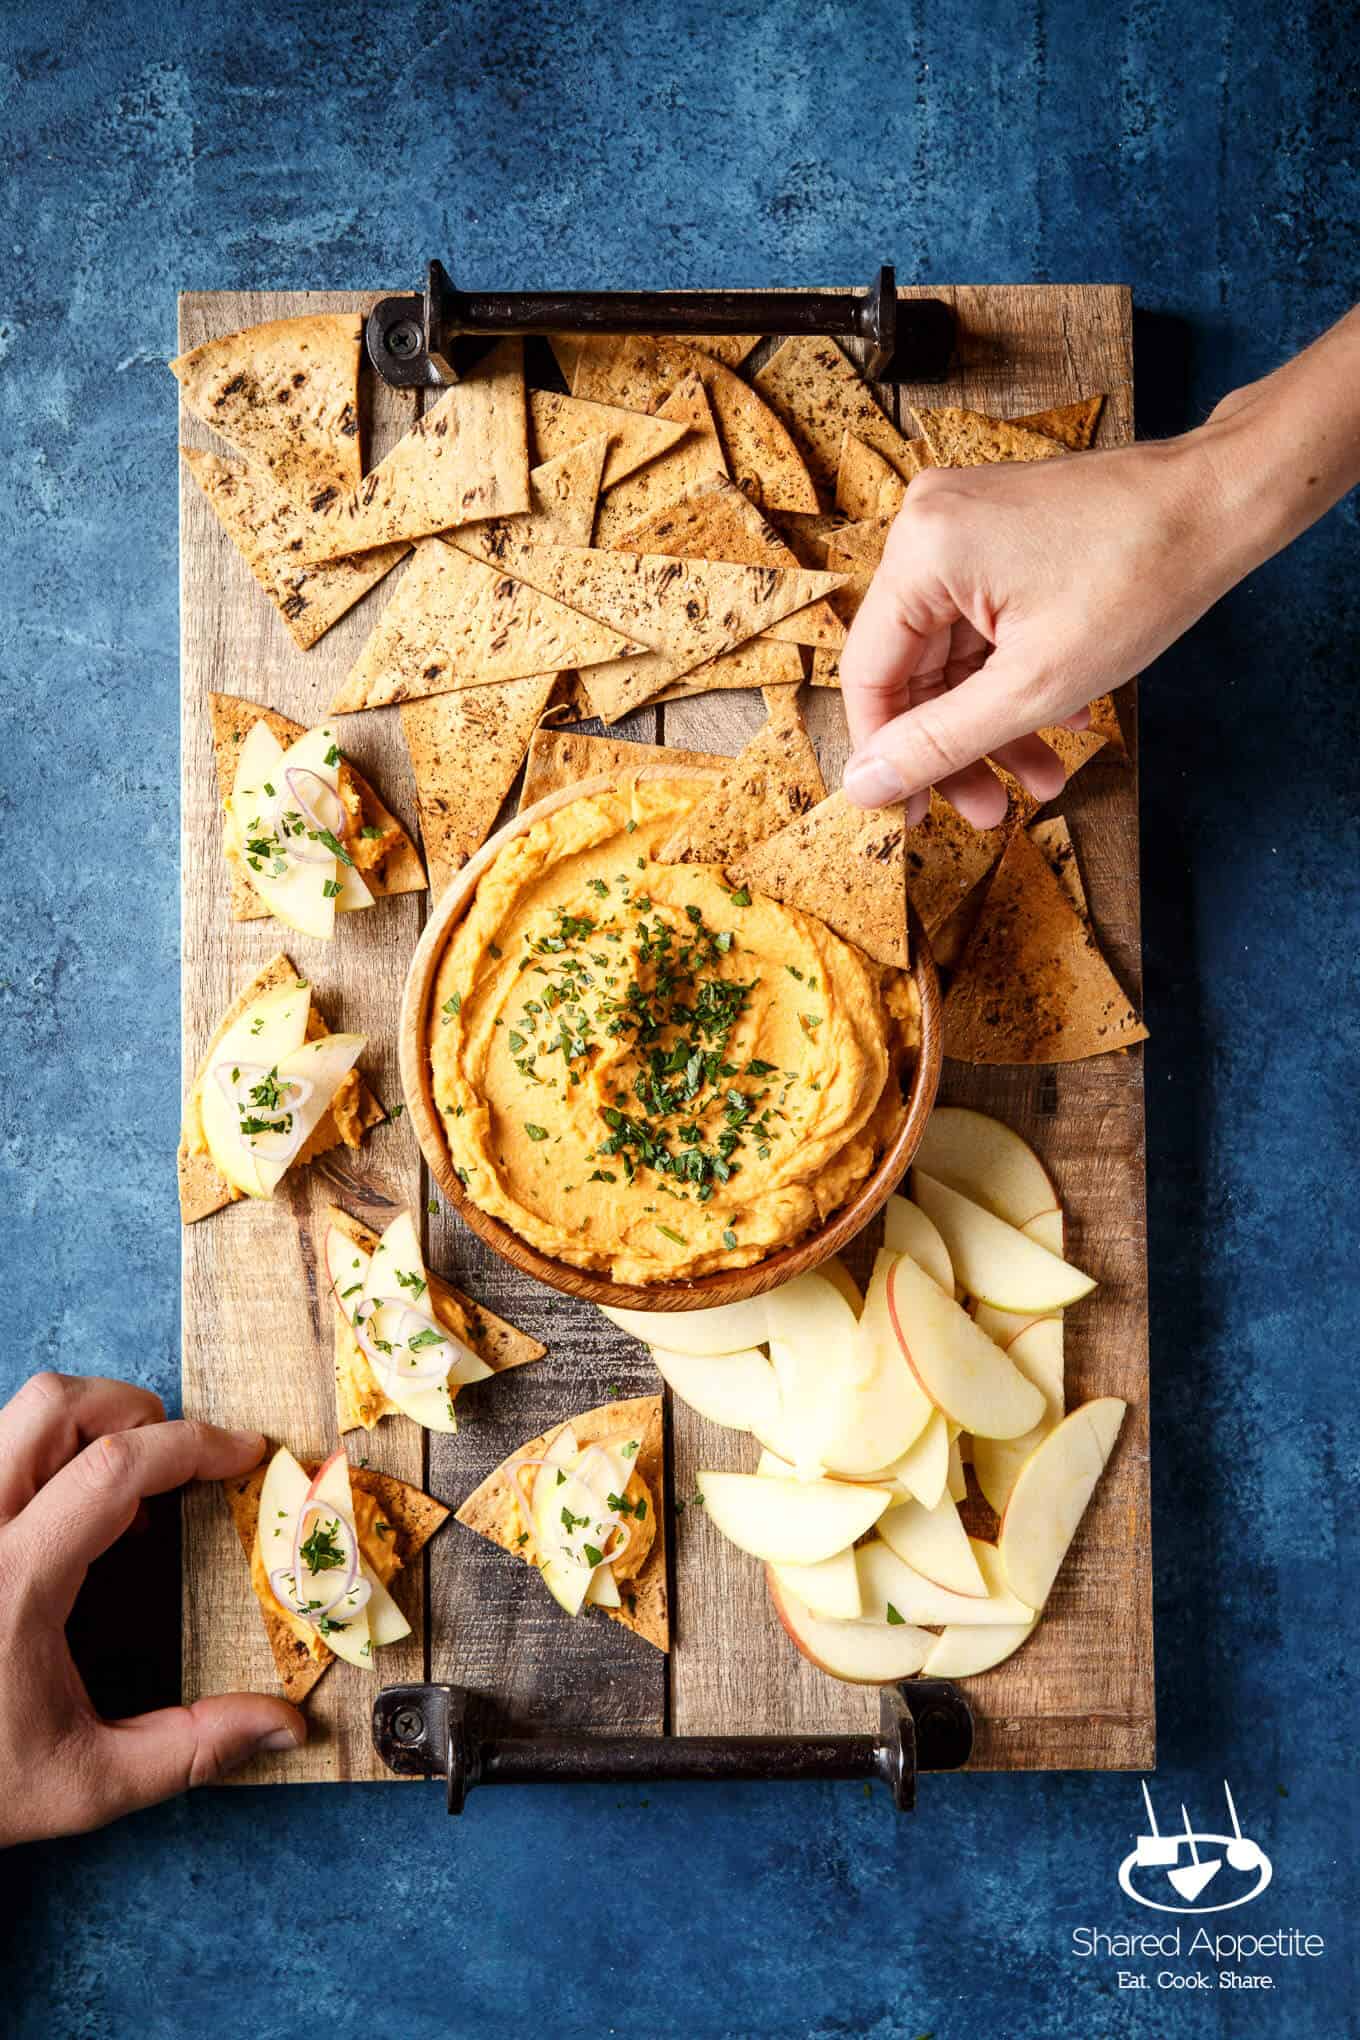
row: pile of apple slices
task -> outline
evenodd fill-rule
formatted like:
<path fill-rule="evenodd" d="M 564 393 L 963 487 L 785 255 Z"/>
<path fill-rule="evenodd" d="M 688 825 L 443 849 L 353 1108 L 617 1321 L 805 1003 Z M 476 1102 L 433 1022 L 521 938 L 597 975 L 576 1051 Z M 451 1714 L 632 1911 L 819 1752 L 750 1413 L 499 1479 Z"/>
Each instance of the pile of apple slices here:
<path fill-rule="evenodd" d="M 912 1175 L 912 1199 L 890 1199 L 882 1247 L 863 1303 L 846 1271 L 834 1262 L 765 1296 L 701 1313 L 607 1313 L 649 1345 L 660 1374 L 680 1398 L 715 1424 L 751 1433 L 763 1447 L 756 1472 L 700 1471 L 697 1484 L 711 1522 L 738 1547 L 764 1562 L 771 1599 L 793 1642 L 824 1671 L 851 1682 L 881 1683 L 914 1675 L 967 1676 L 1000 1663 L 1029 1638 L 1120 1429 L 1126 1404 L 1103 1397 L 1064 1414 L 1062 1312 L 1096 1286 L 1063 1258 L 1063 1215 L 1051 1181 L 1031 1148 L 1009 1128 L 981 1113 L 946 1107 L 933 1114 Z M 979 1489 L 1001 1520 L 996 1543 L 969 1536 L 957 1506 L 967 1493 L 965 1459 L 971 1456 Z"/>

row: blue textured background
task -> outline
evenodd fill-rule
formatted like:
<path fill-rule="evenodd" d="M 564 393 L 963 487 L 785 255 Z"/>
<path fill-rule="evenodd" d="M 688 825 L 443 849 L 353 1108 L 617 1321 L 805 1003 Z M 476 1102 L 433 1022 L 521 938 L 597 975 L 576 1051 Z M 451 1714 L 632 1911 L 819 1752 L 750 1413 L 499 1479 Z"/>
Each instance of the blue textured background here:
<path fill-rule="evenodd" d="M 916 0 L 896 4 L 448 5 L 102 5 L 9 0 L 0 22 L 6 157 L 0 327 L 3 900 L 5 1393 L 40 1363 L 128 1374 L 175 1396 L 177 1231 L 171 1161 L 177 1115 L 176 599 L 173 347 L 178 287 L 408 285 L 437 251 L 471 284 L 858 281 L 891 256 L 904 280 L 1125 280 L 1187 350 L 1187 415 L 1279 360 L 1349 304 L 1360 272 L 1357 63 L 1346 4 Z M 483 1795 L 456 1827 L 415 1787 L 206 1793 L 92 1838 L 23 1853 L 4 2020 L 17 2035 L 294 2035 L 313 2014 L 335 2035 L 468 2036 L 547 2021 L 556 2034 L 906 2036 L 1197 2033 L 1346 2034 L 1358 1994 L 1341 1918 L 1358 1896 L 1353 1769 L 1356 1220 L 1357 512 L 1354 500 L 1222 606 L 1147 682 L 1144 731 L 1161 1802 L 1208 1809 L 1224 1770 L 1278 1866 L 1270 1899 L 1227 1923 L 1325 1932 L 1323 1961 L 1278 1964 L 1273 1997 L 1121 1995 L 1111 1965 L 1072 1957 L 1072 1926 L 1146 1927 L 1112 1884 L 1139 1812 L 1132 1778 L 927 1780 L 914 1823 L 853 1788 Z"/>

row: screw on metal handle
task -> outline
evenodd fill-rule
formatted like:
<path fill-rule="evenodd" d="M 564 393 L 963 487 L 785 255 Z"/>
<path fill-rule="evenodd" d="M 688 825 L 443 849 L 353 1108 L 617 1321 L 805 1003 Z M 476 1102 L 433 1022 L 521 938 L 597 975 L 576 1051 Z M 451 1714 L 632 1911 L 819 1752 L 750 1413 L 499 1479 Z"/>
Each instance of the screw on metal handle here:
<path fill-rule="evenodd" d="M 666 1781 L 883 1780 L 900 1812 L 914 1809 L 918 1773 L 960 1768 L 972 1753 L 973 1721 L 965 1696 L 949 1682 L 921 1680 L 883 1689 L 879 1736 L 771 1737 L 688 1737 L 555 1734 L 504 1737 L 493 1734 L 484 1704 L 464 1687 L 415 1683 L 382 1689 L 373 1706 L 374 1745 L 388 1767 L 401 1776 L 444 1777 L 449 1813 L 461 1813 L 468 1793 L 475 1785 L 526 1783 L 656 1783 Z"/>

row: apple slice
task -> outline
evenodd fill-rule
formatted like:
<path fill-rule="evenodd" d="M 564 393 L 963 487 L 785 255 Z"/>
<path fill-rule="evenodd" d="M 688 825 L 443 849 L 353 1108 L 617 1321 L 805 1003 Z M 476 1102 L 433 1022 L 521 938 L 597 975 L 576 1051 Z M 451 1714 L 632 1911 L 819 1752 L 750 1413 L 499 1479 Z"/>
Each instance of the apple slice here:
<path fill-rule="evenodd" d="M 801 1470 L 818 1471 L 824 1466 L 827 1440 L 838 1433 L 847 1420 L 858 1386 L 857 1321 L 843 1294 L 830 1280 L 815 1272 L 765 1296 L 770 1361 L 779 1389 L 778 1439 Z"/>
<path fill-rule="evenodd" d="M 1128 1405 L 1118 1398 L 1099 1398 L 1072 1411 L 1044 1438 L 1019 1472 L 1002 1517 L 998 1541 L 1000 1561 L 1012 1590 L 1036 1609 L 1043 1606 L 1116 1440 Z"/>
<path fill-rule="evenodd" d="M 246 1195 L 265 1196 L 257 1160 L 241 1137 L 238 1111 L 231 1095 L 233 1073 L 249 1066 L 272 1070 L 304 1043 L 311 1001 L 310 987 L 300 981 L 261 995 L 248 1006 L 222 1036 L 198 1091 L 198 1110 L 203 1133 L 215 1166 L 234 1187 Z"/>
<path fill-rule="evenodd" d="M 721 1356 L 690 1355 L 671 1352 L 653 1345 L 649 1350 L 660 1375 L 682 1402 L 710 1421 L 726 1428 L 761 1434 L 775 1432 L 779 1415 L 779 1387 L 771 1363 L 757 1348 Z"/>
<path fill-rule="evenodd" d="M 1094 1279 L 1077 1270 L 993 1213 L 915 1167 L 912 1176 L 913 1195 L 944 1236 L 957 1278 L 969 1294 L 1006 1311 L 1046 1314 L 1075 1302 L 1095 1288 Z"/>
<path fill-rule="evenodd" d="M 895 1261 L 888 1276 L 888 1301 L 895 1332 L 921 1387 L 943 1414 L 976 1437 L 1017 1436 L 1033 1427 L 1043 1412 L 1043 1397 L 952 1298 L 945 1296 L 908 1256 Z"/>
<path fill-rule="evenodd" d="M 409 1211 L 404 1211 L 386 1228 L 371 1258 L 360 1303 L 364 1326 L 371 1339 L 380 1337 L 393 1347 L 388 1365 L 374 1368 L 384 1392 L 409 1417 L 431 1431 L 450 1435 L 458 1430 L 453 1401 L 458 1387 L 490 1376 L 493 1370 L 443 1323 L 434 1308 L 415 1224 Z M 424 1354 L 436 1337 L 447 1351 L 448 1367 L 441 1381 L 408 1382 L 403 1378 L 400 1364 L 402 1353 Z M 423 1314 L 407 1345 L 399 1344 L 403 1314 L 391 1299 L 401 1299 L 411 1311 Z"/>
<path fill-rule="evenodd" d="M 348 1460 L 343 1450 L 335 1451 L 322 1463 L 308 1488 L 302 1508 L 307 1512 L 302 1565 L 295 1578 L 298 1603 L 302 1607 L 314 1600 L 330 1600 L 336 1583 L 327 1568 L 311 1569 L 306 1558 L 307 1548 L 319 1530 L 325 1531 L 328 1510 L 353 1529 L 354 1515 Z M 336 1655 L 362 1668 L 372 1668 L 372 1640 L 367 1606 L 352 1607 L 357 1587 L 346 1600 L 319 1619 L 316 1625 L 325 1643 Z"/>
<path fill-rule="evenodd" d="M 255 1163 L 264 1194 L 269 1197 L 326 1112 L 341 1084 L 366 1046 L 366 1037 L 360 1034 L 326 1033 L 306 1042 L 278 1061 L 274 1068 L 281 1087 L 298 1079 L 304 1088 L 302 1096 L 291 1108 L 293 1152 L 286 1161 L 256 1153 Z"/>
<path fill-rule="evenodd" d="M 972 1597 L 985 1597 L 987 1588 L 953 1498 L 945 1497 L 933 1511 L 913 1500 L 891 1508 L 878 1520 L 878 1534 L 896 1555 L 930 1582 L 952 1593 Z"/>
<path fill-rule="evenodd" d="M 251 728 L 241 745 L 227 818 L 249 882 L 271 914 L 298 932 L 325 941 L 333 935 L 337 895 L 337 860 L 320 846 L 309 843 L 307 860 L 289 854 L 289 841 L 281 817 L 289 802 L 285 773 L 288 755 L 262 719 Z"/>
<path fill-rule="evenodd" d="M 1026 1223 L 1021 1229 L 1027 1236 L 1050 1252 L 1060 1257 L 1065 1256 L 1065 1219 L 1062 1210 L 1056 1209 L 1040 1213 Z"/>
<path fill-rule="evenodd" d="M 1044 1412 L 1032 1430 L 1013 1440 L 976 1440 L 972 1459 L 979 1488 L 998 1516 L 1003 1513 L 1020 1469 L 1045 1436 L 1063 1419 L 1064 1407 L 1063 1318 L 1036 1318 L 1011 1338 L 1007 1357 L 1039 1388 L 1045 1399 Z"/>
<path fill-rule="evenodd" d="M 922 1676 L 929 1678 L 953 1678 L 974 1676 L 992 1668 L 1013 1654 L 1031 1637 L 1038 1620 L 1037 1613 L 1029 1622 L 981 1627 L 950 1625 L 944 1629 L 922 1666 Z"/>
<path fill-rule="evenodd" d="M 371 1594 L 366 1608 L 372 1645 L 375 1650 L 385 1645 L 402 1639 L 411 1633 L 411 1626 L 386 1588 L 364 1560 L 362 1567 L 363 1574 L 370 1584 Z"/>
<path fill-rule="evenodd" d="M 797 1600 L 815 1616 L 831 1620 L 850 1621 L 858 1619 L 863 1609 L 853 1548 L 847 1548 L 830 1558 L 812 1566 L 773 1564 L 768 1571 L 782 1590 Z"/>
<path fill-rule="evenodd" d="M 646 1344 L 659 1343 L 669 1352 L 698 1357 L 710 1357 L 739 1352 L 764 1343 L 767 1338 L 766 1297 L 762 1296 L 708 1309 L 683 1312 L 645 1311 L 598 1306 L 609 1321 Z"/>
<path fill-rule="evenodd" d="M 983 1596 L 955 1594 L 929 1580 L 903 1561 L 877 1536 L 857 1548 L 855 1554 L 861 1593 L 863 1622 L 900 1620 L 909 1624 L 978 1626 L 1030 1622 L 1033 1612 L 997 1576 L 994 1548 L 970 1539 L 971 1550 L 988 1590 Z"/>
<path fill-rule="evenodd" d="M 853 1390 L 835 1400 L 823 1433 L 819 1456 L 828 1470 L 852 1478 L 870 1477 L 887 1463 L 895 1464 L 914 1443 L 930 1421 L 932 1406 L 908 1365 L 894 1331 L 887 1301 L 888 1277 L 897 1255 L 885 1248 L 878 1251 L 863 1314 L 853 1329 L 850 1362 Z"/>
<path fill-rule="evenodd" d="M 621 1596 L 611 1567 L 606 1565 L 595 1569 L 585 1593 L 585 1604 L 616 1609 L 622 1606 Z"/>
<path fill-rule="evenodd" d="M 816 1565 L 846 1549 L 876 1521 L 893 1499 L 889 1489 L 818 1479 L 807 1480 L 703 1470 L 695 1478 L 709 1517 L 720 1532 L 741 1549 L 772 1564 Z"/>
<path fill-rule="evenodd" d="M 287 1447 L 279 1447 L 271 1459 L 262 1485 L 257 1523 L 257 1537 L 267 1574 L 291 1565 L 294 1531 L 298 1513 L 307 1497 L 310 1478 Z"/>
<path fill-rule="evenodd" d="M 816 1615 L 783 1586 L 771 1567 L 767 1572 L 767 1584 L 773 1606 L 788 1636 L 804 1656 L 825 1673 L 851 1683 L 880 1685 L 911 1677 L 919 1672 L 934 1641 L 928 1631 L 905 1624 L 869 1624 L 858 1621 L 829 1620 Z"/>
<path fill-rule="evenodd" d="M 935 1508 L 946 1495 L 950 1443 L 945 1420 L 939 1411 L 934 1409 L 920 1436 L 895 1465 L 883 1473 L 883 1481 L 892 1487 L 898 1499 L 915 1499 L 928 1509 Z"/>
<path fill-rule="evenodd" d="M 824 1279 L 830 1281 L 846 1301 L 857 1320 L 861 1314 L 864 1306 L 864 1298 L 854 1278 L 839 1256 L 833 1254 L 815 1272 Z"/>
<path fill-rule="evenodd" d="M 325 1264 L 335 1299 L 345 1317 L 353 1325 L 356 1310 L 362 1302 L 373 1256 L 357 1245 L 334 1223 L 328 1226 L 323 1248 Z"/>
<path fill-rule="evenodd" d="M 948 1496 L 956 1503 L 963 1501 L 967 1493 L 967 1483 L 964 1468 L 962 1451 L 958 1435 L 954 1435 L 949 1442 L 946 1488 Z"/>
<path fill-rule="evenodd" d="M 1016 1132 L 997 1119 L 969 1108 L 939 1107 L 932 1113 L 915 1158 L 917 1165 L 935 1179 L 960 1192 L 1015 1228 L 1024 1228 L 1040 1215 L 1061 1214 L 1058 1193 L 1038 1156 Z M 1054 1251 L 1062 1254 L 1061 1240 Z"/>
<path fill-rule="evenodd" d="M 951 1298 L 955 1292 L 954 1275 L 948 1252 L 937 1228 L 919 1207 L 900 1194 L 893 1194 L 885 1207 L 884 1246 L 895 1253 L 907 1253 Z"/>
<path fill-rule="evenodd" d="M 310 773 L 325 786 L 331 797 L 330 804 L 336 821 L 347 820 L 339 789 L 342 758 L 336 733 L 331 726 L 320 726 L 304 733 L 285 753 L 282 762 L 284 777 L 300 769 Z M 337 858 L 334 877 L 340 889 L 333 901 L 336 914 L 373 906 L 376 899 L 352 861 L 342 828 L 334 832 L 346 855 Z"/>

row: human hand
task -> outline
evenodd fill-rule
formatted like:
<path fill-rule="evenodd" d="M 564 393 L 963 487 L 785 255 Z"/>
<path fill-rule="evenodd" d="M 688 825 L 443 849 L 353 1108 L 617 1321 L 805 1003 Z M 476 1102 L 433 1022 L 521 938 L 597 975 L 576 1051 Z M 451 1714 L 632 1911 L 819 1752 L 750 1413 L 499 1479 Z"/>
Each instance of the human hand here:
<path fill-rule="evenodd" d="M 991 756 L 1041 801 L 1061 791 L 1065 772 L 1055 753 L 1033 731 L 1065 722 L 1083 728 L 1087 702 L 1134 676 L 1191 625 L 1246 569 L 1229 528 L 1217 464 L 1193 432 L 1182 439 L 1037 463 L 926 470 L 913 479 L 841 655 L 840 674 L 855 751 L 843 779 L 849 797 L 868 807 L 908 797 L 908 821 L 921 819 L 933 784 L 977 827 L 992 826 L 1006 813 L 1007 791 L 982 760 Z"/>
<path fill-rule="evenodd" d="M 291 1748 L 305 1740 L 306 1724 L 296 1708 L 279 1699 L 249 1694 L 218 1696 L 120 1721 L 105 1722 L 96 1715 L 70 1655 L 64 1630 L 87 1570 L 132 1524 L 144 1497 L 165 1492 L 193 1478 L 221 1479 L 246 1472 L 263 1455 L 263 1437 L 189 1422 L 167 1422 L 158 1397 L 125 1383 L 45 1372 L 34 1376 L 0 1412 L 0 1845 L 90 1829 L 185 1789 L 218 1779 L 263 1750 Z"/>

